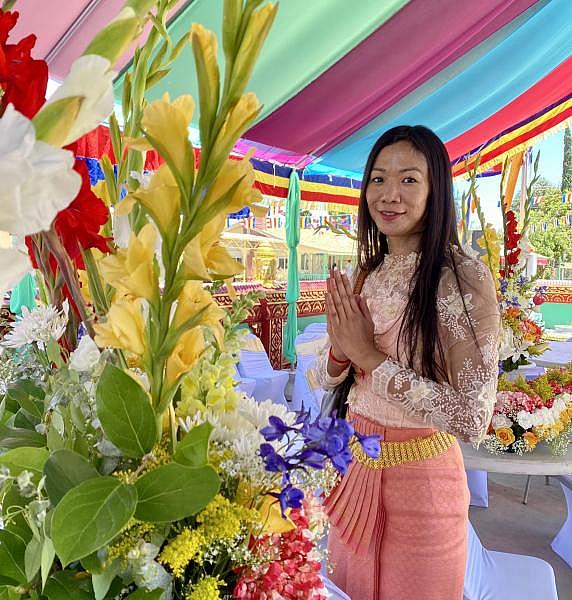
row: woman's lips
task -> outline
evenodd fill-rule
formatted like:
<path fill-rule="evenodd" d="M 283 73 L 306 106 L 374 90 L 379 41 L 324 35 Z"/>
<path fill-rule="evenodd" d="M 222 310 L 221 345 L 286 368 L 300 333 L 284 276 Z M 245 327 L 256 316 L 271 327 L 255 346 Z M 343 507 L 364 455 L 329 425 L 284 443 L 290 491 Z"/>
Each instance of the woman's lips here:
<path fill-rule="evenodd" d="M 390 211 L 379 211 L 379 213 L 384 221 L 393 221 L 397 219 L 405 213 L 400 212 Z"/>

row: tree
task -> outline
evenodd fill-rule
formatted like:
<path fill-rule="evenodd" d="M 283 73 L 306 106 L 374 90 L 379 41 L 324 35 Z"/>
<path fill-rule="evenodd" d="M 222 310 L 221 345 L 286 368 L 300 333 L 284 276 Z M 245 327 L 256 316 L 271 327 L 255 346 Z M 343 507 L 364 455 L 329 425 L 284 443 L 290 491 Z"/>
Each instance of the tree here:
<path fill-rule="evenodd" d="M 572 138 L 570 128 L 566 127 L 564 134 L 563 166 L 562 173 L 562 177 L 561 192 L 563 193 L 572 191 Z"/>
<path fill-rule="evenodd" d="M 543 197 L 531 212 L 530 221 L 529 238 L 534 249 L 538 253 L 552 259 L 554 266 L 572 259 L 572 237 L 570 227 L 564 224 L 564 216 L 572 212 L 571 205 L 562 203 L 562 191 L 552 185 L 541 177 L 534 188 L 534 197 Z M 560 221 L 559 226 L 554 222 L 558 217 Z M 540 229 L 546 224 L 546 230 Z"/>

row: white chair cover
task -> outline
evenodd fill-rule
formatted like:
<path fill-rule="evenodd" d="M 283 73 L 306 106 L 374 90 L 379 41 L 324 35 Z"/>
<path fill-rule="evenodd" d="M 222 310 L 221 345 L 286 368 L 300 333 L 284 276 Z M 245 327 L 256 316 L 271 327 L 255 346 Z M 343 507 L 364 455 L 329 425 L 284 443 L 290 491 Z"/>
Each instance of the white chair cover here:
<path fill-rule="evenodd" d="M 483 547 L 475 531 L 469 521 L 468 532 L 468 553 L 464 589 L 464 600 L 518 600 L 529 599 L 558 600 L 554 572 L 551 566 L 545 561 L 535 557 L 492 551 Z"/>
<path fill-rule="evenodd" d="M 234 379 L 236 383 L 235 388 L 236 392 L 244 392 L 247 396 L 252 396 L 257 382 L 253 379 L 242 377 L 239 372 L 235 364 L 235 372 Z"/>
<path fill-rule="evenodd" d="M 317 323 L 312 323 L 307 326 L 304 330 L 304 334 L 314 334 L 316 333 L 322 336 L 327 333 L 327 324 L 324 322 L 315 322 Z"/>
<path fill-rule="evenodd" d="M 467 480 L 470 493 L 470 505 L 474 506 L 488 508 L 488 489 L 487 472 L 479 470 L 466 470 Z"/>
<path fill-rule="evenodd" d="M 316 361 L 318 353 L 322 348 L 325 342 L 324 332 L 312 332 L 308 333 L 307 330 L 302 334 L 298 335 L 296 339 L 296 344 L 297 360 L 294 384 L 292 395 L 292 408 L 295 410 L 305 410 L 310 412 L 312 418 L 317 417 L 320 411 L 321 402 L 324 391 L 317 383 L 313 374 L 312 369 Z"/>
<path fill-rule="evenodd" d="M 248 379 L 255 380 L 256 384 L 252 394 L 257 401 L 263 401 L 269 399 L 276 403 L 281 404 L 288 405 L 285 396 L 284 391 L 289 378 L 289 371 L 279 371 L 273 369 L 265 352 L 246 350 L 240 350 L 240 360 L 238 364 L 238 369 L 241 376 Z"/>
<path fill-rule="evenodd" d="M 572 476 L 559 476 L 558 478 L 561 484 L 567 505 L 567 517 L 562 527 L 554 539 L 551 544 L 552 549 L 572 568 Z"/>

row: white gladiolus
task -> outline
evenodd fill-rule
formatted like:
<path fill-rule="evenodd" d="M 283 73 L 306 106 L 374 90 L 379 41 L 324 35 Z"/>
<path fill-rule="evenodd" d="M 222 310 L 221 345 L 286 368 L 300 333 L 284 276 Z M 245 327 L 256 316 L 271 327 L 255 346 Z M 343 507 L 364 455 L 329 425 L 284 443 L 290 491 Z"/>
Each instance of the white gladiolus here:
<path fill-rule="evenodd" d="M 69 367 L 78 372 L 89 372 L 97 363 L 100 356 L 100 352 L 97 346 L 91 337 L 85 334 L 81 339 L 76 350 L 70 355 Z"/>
<path fill-rule="evenodd" d="M 16 249 L 10 248 L 0 248 L 0 299 L 3 297 L 5 292 L 16 286 L 26 273 L 32 269 L 31 262 L 26 254 Z"/>
<path fill-rule="evenodd" d="M 98 55 L 82 55 L 73 63 L 69 74 L 49 100 L 50 103 L 67 97 L 84 96 L 78 115 L 65 140 L 64 145 L 67 145 L 92 130 L 109 116 L 113 112 L 114 99 L 112 83 L 116 73 L 112 71 L 110 61 Z"/>
<path fill-rule="evenodd" d="M 57 214 L 68 206 L 76 196 L 81 186 L 81 176 L 73 170 L 74 158 L 73 153 L 36 140 L 34 127 L 31 121 L 18 112 L 9 104 L 0 121 L 0 230 L 23 236 L 48 230 Z"/>

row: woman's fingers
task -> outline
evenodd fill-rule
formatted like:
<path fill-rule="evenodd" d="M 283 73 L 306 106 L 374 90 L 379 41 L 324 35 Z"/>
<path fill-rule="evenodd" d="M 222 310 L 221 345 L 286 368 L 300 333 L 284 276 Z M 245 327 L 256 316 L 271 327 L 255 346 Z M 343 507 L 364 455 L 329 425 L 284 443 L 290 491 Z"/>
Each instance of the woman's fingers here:
<path fill-rule="evenodd" d="M 344 292 L 348 302 L 349 306 L 351 306 L 352 311 L 359 314 L 360 308 L 358 300 L 358 296 L 353 292 L 353 288 L 348 277 L 344 274 L 340 275 L 341 282 L 343 286 Z"/>
<path fill-rule="evenodd" d="M 341 286 L 338 278 L 340 273 L 334 269 L 332 276 L 328 279 L 328 289 L 331 299 L 334 304 L 338 314 L 339 318 L 348 318 L 349 307 L 347 307 L 343 299 L 342 301 Z"/>

